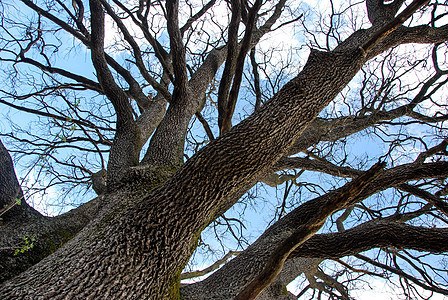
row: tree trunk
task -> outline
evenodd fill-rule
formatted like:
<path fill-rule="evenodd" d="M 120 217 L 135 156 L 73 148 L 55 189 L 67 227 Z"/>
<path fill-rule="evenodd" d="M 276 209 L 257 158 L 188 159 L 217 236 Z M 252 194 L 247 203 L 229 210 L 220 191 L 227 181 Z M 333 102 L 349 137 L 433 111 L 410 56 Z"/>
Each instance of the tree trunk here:
<path fill-rule="evenodd" d="M 233 194 L 245 183 L 264 174 L 287 150 L 315 117 L 348 83 L 364 62 L 364 58 L 358 49 L 340 53 L 327 53 L 312 51 L 308 62 L 299 76 L 290 82 L 268 103 L 255 114 L 236 126 L 231 131 L 204 148 L 164 184 L 147 195 L 147 187 L 152 185 L 153 178 L 143 179 L 139 176 L 129 176 L 135 181 L 106 196 L 108 204 L 96 218 L 73 239 L 58 251 L 3 286 L 1 294 L 5 297 L 22 297 L 26 295 L 61 298 L 71 295 L 97 297 L 104 294 L 115 298 L 126 297 L 147 297 L 155 299 L 169 299 L 178 294 L 178 277 L 196 245 L 200 232 L 223 206 L 231 206 L 234 202 Z M 143 170 L 143 177 L 148 174 Z"/>
<path fill-rule="evenodd" d="M 288 83 L 269 101 L 254 114 L 202 149 L 175 173 L 175 169 L 181 162 L 181 146 L 185 132 L 176 132 L 182 137 L 171 142 L 176 147 L 166 150 L 174 161 L 164 161 L 162 151 L 155 156 L 157 166 L 149 165 L 135 167 L 142 144 L 138 139 L 140 135 L 138 126 L 123 127 L 114 141 L 113 155 L 119 156 L 110 166 L 112 170 L 111 189 L 83 208 L 93 211 L 69 233 L 79 232 L 59 249 L 24 272 L 3 284 L 0 290 L 0 296 L 4 299 L 175 299 L 180 296 L 179 275 L 196 247 L 201 231 L 215 218 L 237 201 L 242 191 L 268 172 L 278 160 L 291 150 L 307 127 L 319 113 L 350 81 L 368 59 L 400 42 L 392 39 L 368 40 L 379 28 L 375 27 L 370 30 L 361 30 L 331 52 L 311 51 L 308 61 L 299 75 Z M 117 111 L 119 125 L 132 121 L 127 97 L 122 90 L 118 91 L 110 82 L 114 81 L 105 62 L 103 44 L 104 32 L 93 32 L 92 59 L 99 75 L 104 77 L 100 82 Z M 292 242 L 288 254 L 312 235 L 330 213 L 351 201 L 353 195 L 349 193 L 350 199 L 336 204 L 332 202 L 334 194 L 326 195 L 331 205 L 320 207 L 310 206 L 307 212 L 312 218 L 314 212 L 319 215 L 309 223 L 303 224 L 305 233 L 296 235 L 286 232 L 279 242 Z M 251 266 L 255 271 L 250 278 L 238 278 L 216 294 L 215 300 L 236 296 L 251 284 L 251 280 L 263 272 L 263 267 L 254 267 L 255 259 Z M 193 92 L 175 88 L 174 106 L 179 99 L 190 98 Z M 102 15 L 102 8 L 98 1 L 91 0 L 93 10 Z M 173 107 L 168 109 L 172 121 L 182 109 Z M 186 87 L 186 75 L 179 72 L 180 67 L 173 70 Z M 165 135 L 157 133 L 154 144 L 162 145 Z M 368 54 L 362 47 L 366 41 L 370 42 Z M 104 20 L 98 19 L 91 22 L 101 27 Z M 188 121 L 182 120 L 178 128 L 185 127 Z M 245 253 L 253 251 L 257 254 L 257 244 Z M 204 293 L 200 297 L 210 299 L 210 294 Z M 195 114 L 195 109 L 188 109 L 187 114 Z M 17 197 L 17 187 L 14 192 L 9 197 Z M 363 189 L 353 191 L 357 196 Z M 176 32 L 176 28 L 169 27 L 170 31 Z M 168 123 L 158 129 L 168 128 Z M 237 259 L 244 260 L 245 256 L 241 255 Z M 282 264 L 286 256 L 279 259 Z M 183 50 L 177 49 L 181 56 Z M 272 256 L 272 249 L 267 253 Z"/>

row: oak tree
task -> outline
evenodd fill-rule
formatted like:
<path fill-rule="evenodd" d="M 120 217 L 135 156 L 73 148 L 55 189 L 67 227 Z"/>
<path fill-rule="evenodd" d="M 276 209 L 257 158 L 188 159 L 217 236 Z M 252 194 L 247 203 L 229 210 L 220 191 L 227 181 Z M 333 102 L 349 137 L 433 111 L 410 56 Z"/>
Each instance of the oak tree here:
<path fill-rule="evenodd" d="M 1 73 L 0 102 L 3 114 L 0 149 L 0 273 L 1 299 L 295 299 L 299 296 L 351 299 L 354 289 L 379 278 L 400 287 L 403 294 L 410 298 L 427 297 L 429 293 L 448 294 L 446 255 L 448 250 L 447 157 L 447 74 L 448 11 L 446 1 L 408 1 L 322 2 L 314 7 L 306 1 L 216 0 L 205 1 L 59 0 L 5 0 L 0 3 L 0 55 Z M 38 195 L 57 203 L 65 212 L 52 217 L 39 213 Z M 204 270 L 192 271 L 198 259 L 223 257 Z M 247 236 L 248 227 L 261 223 L 268 228 L 257 237 Z M 285 288 L 299 277 L 297 296 Z M 205 274 L 210 275 L 202 280 L 184 281 Z"/>

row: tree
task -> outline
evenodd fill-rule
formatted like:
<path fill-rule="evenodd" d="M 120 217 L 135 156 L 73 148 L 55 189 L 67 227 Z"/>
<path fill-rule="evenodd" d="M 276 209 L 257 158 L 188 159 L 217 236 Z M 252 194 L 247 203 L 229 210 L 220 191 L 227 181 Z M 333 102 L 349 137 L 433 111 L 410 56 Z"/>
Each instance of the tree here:
<path fill-rule="evenodd" d="M 447 106 L 443 93 L 447 79 L 445 56 L 448 31 L 446 5 L 437 1 L 385 1 L 367 0 L 365 4 L 329 4 L 330 15 L 312 13 L 310 6 L 296 6 L 286 1 L 167 1 L 46 1 L 21 0 L 21 5 L 3 0 L 2 9 L 0 60 L 4 70 L 0 102 L 6 108 L 36 117 L 36 124 L 27 128 L 12 119 L 1 135 L 14 158 L 26 161 L 44 193 L 54 186 L 68 189 L 67 199 L 80 198 L 82 189 L 89 185 L 99 195 L 62 215 L 47 218 L 26 203 L 33 189 L 18 183 L 9 152 L 0 144 L 2 224 L 1 228 L 1 295 L 3 299 L 95 299 L 99 298 L 124 299 L 293 299 L 284 286 L 303 273 L 308 283 L 300 295 L 310 291 L 333 298 L 350 299 L 350 290 L 367 276 L 396 280 L 410 298 L 425 290 L 448 295 L 445 257 L 448 247 L 446 184 L 448 173 L 446 128 Z M 260 237 L 205 280 L 181 286 L 180 280 L 195 274 L 181 274 L 195 250 L 204 244 L 200 234 L 207 228 L 224 228 L 243 241 L 234 230 L 243 220 L 224 215 L 240 200 L 246 205 L 262 201 L 252 196 L 254 188 L 267 188 L 267 184 L 284 193 L 271 225 Z M 273 61 L 277 45 L 265 48 L 262 40 L 288 26 L 295 28 L 311 51 L 304 66 L 294 57 L 301 49 L 280 61 Z M 359 158 L 349 150 L 350 141 L 363 135 L 383 141 L 384 149 L 368 152 L 369 156 Z M 83 57 L 92 68 L 80 69 L 76 57 Z M 338 264 L 334 273 L 324 267 L 330 260 Z M 15 249 L 25 250 L 17 256 Z"/>

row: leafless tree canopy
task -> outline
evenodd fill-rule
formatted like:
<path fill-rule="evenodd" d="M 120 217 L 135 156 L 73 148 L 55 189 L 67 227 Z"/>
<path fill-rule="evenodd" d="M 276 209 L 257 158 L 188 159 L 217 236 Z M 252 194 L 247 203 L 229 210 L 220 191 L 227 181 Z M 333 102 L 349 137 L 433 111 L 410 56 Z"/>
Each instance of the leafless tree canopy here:
<path fill-rule="evenodd" d="M 381 282 L 406 299 L 426 299 L 434 294 L 448 295 L 448 159 L 448 88 L 448 4 L 444 1 L 353 1 L 139 0 L 4 0 L 0 2 L 0 140 L 0 299 L 351 299 Z"/>

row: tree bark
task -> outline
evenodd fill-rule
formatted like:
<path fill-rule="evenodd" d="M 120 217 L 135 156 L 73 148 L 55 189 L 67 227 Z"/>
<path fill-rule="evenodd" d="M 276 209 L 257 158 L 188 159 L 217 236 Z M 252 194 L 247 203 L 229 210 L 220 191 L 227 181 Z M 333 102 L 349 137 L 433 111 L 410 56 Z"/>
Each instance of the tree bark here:
<path fill-rule="evenodd" d="M 171 298 L 178 293 L 175 282 L 195 247 L 198 235 L 220 208 L 229 205 L 228 200 L 246 182 L 263 174 L 279 159 L 326 104 L 334 98 L 358 71 L 364 61 L 360 51 L 356 49 L 345 53 L 325 53 L 313 51 L 306 66 L 299 76 L 286 85 L 274 98 L 254 115 L 239 124 L 231 131 L 204 148 L 160 188 L 156 189 L 147 196 L 141 192 L 125 201 L 116 194 L 107 199 L 115 204 L 105 209 L 101 215 L 61 249 L 26 272 L 4 285 L 1 293 L 6 297 L 19 297 L 27 294 L 46 297 L 64 297 L 73 292 L 69 288 L 71 279 L 76 283 L 78 296 L 91 296 L 108 293 L 116 297 L 127 295 L 143 297 Z M 132 278 L 140 278 L 141 287 L 137 288 L 128 282 Z M 112 282 L 121 281 L 121 289 Z M 107 291 L 102 291 L 98 286 L 104 286 Z M 94 276 L 90 273 L 93 269 L 97 270 Z M 141 276 L 149 272 L 152 276 Z M 124 274 L 124 268 L 129 270 Z"/>
<path fill-rule="evenodd" d="M 200 233 L 212 220 L 236 202 L 241 192 L 269 171 L 279 159 L 288 153 L 318 114 L 352 79 L 367 59 L 405 40 L 392 34 L 374 42 L 367 54 L 359 48 L 371 38 L 378 28 L 359 31 L 332 52 L 311 51 L 308 61 L 299 75 L 288 83 L 269 101 L 254 114 L 202 149 L 172 176 L 181 161 L 179 142 L 183 144 L 183 140 L 176 138 L 165 153 L 174 153 L 167 162 L 161 151 L 155 156 L 151 144 L 147 156 L 156 159 L 146 166 L 131 167 L 138 164 L 138 153 L 142 146 L 138 129 L 132 121 L 128 99 L 115 86 L 105 61 L 103 48 L 104 28 L 95 28 L 92 34 L 92 60 L 101 78 L 100 83 L 117 111 L 118 125 L 110 165 L 114 188 L 100 198 L 102 203 L 92 218 L 87 218 L 88 224 L 73 238 L 56 251 L 23 273 L 2 285 L 0 295 L 5 299 L 59 299 L 82 298 L 172 299 L 179 297 L 179 275 L 196 247 Z M 189 118 L 199 108 L 191 106 L 183 112 L 183 104 L 189 105 L 195 100 L 188 88 L 184 59 L 184 49 L 175 44 L 182 41 L 176 23 L 168 28 L 175 38 L 171 41 L 175 49 L 173 64 L 176 77 L 174 102 L 167 112 L 174 122 L 176 116 L 182 115 L 176 134 L 184 137 Z M 311 217 L 298 218 L 294 224 L 307 227 L 305 234 L 292 235 L 287 231 L 277 242 L 290 242 L 288 252 L 311 236 L 334 209 L 344 207 L 341 203 L 332 203 L 334 193 L 329 193 L 321 203 L 330 205 L 319 207 L 309 205 L 307 212 Z M 266 255 L 263 266 L 246 269 L 257 270 L 248 277 L 232 281 L 222 290 L 215 290 L 217 299 L 227 299 L 227 295 L 236 296 L 250 284 L 255 277 L 262 273 L 270 255 Z M 369 190 L 356 190 L 354 194 L 343 194 L 350 203 L 384 188 L 384 182 L 368 185 Z M 154 143 L 161 144 L 169 131 L 167 120 L 154 136 Z M 98 0 L 91 0 L 92 17 L 103 17 Z M 244 259 L 258 244 L 254 244 L 246 253 L 232 260 L 233 264 Z M 92 19 L 92 25 L 104 27 L 104 18 Z M 408 180 L 405 167 L 395 180 Z M 437 175 L 423 168 L 419 178 Z M 443 163 L 438 165 L 438 175 L 448 168 Z M 169 14 L 176 10 L 176 3 L 169 2 Z M 222 275 L 232 264 L 215 273 Z M 210 293 L 203 293 L 201 297 L 209 299 Z M 285 254 L 278 260 L 283 264 Z M 312 219 L 314 213 L 318 213 L 323 213 Z M 257 250 L 252 258 L 257 258 Z M 355 193 L 359 198 L 353 199 Z"/>

